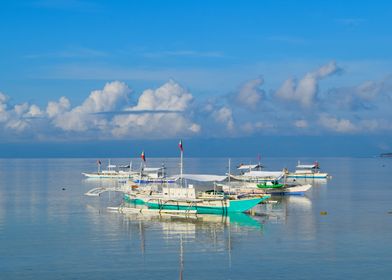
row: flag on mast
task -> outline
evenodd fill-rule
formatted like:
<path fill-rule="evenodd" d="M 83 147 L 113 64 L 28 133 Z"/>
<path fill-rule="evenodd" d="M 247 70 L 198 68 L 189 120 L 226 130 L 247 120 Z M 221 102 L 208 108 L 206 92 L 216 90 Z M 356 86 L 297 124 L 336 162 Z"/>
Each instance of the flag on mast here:
<path fill-rule="evenodd" d="M 145 154 L 143 150 L 141 154 L 141 159 L 145 162 L 146 161 L 145 156 Z"/>
<path fill-rule="evenodd" d="M 100 165 L 101 165 L 101 161 L 99 160 L 97 160 L 97 164 Z"/>
<path fill-rule="evenodd" d="M 181 139 L 178 145 L 181 151 L 182 153 L 183 151 L 183 146 L 182 141 Z"/>

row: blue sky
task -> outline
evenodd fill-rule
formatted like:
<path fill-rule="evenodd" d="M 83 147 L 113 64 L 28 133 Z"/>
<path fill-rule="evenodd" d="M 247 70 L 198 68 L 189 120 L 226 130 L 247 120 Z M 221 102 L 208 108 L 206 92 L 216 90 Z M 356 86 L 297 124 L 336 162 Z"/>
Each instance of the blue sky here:
<path fill-rule="evenodd" d="M 70 143 L 76 141 L 162 141 L 168 139 L 240 139 L 258 139 L 268 137 L 317 137 L 321 140 L 335 138 L 337 146 L 344 139 L 358 139 L 371 146 L 373 151 L 392 149 L 392 111 L 392 37 L 389 30 L 392 25 L 392 3 L 387 1 L 134 1 L 9 1 L 1 4 L 0 15 L 0 143 Z"/>

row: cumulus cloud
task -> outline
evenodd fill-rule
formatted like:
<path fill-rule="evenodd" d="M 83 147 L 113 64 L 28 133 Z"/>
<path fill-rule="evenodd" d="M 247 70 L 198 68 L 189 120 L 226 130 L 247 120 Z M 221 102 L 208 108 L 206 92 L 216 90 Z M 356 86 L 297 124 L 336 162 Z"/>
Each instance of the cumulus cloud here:
<path fill-rule="evenodd" d="M 126 84 L 118 81 L 114 81 L 106 84 L 102 90 L 94 90 L 83 103 L 82 105 L 76 107 L 69 111 L 66 110 L 69 108 L 69 102 L 65 97 L 61 98 L 59 102 L 48 104 L 47 112 L 53 117 L 54 115 L 53 124 L 57 127 L 67 131 L 88 131 L 91 127 L 103 129 L 107 127 L 108 123 L 104 116 L 93 115 L 93 113 L 117 110 L 116 109 L 119 104 L 127 102 L 127 95 L 129 94 L 130 90 Z"/>
<path fill-rule="evenodd" d="M 303 120 L 297 120 L 294 122 L 294 126 L 298 128 L 307 128 L 309 124 L 308 123 L 307 121 L 302 119 Z"/>
<path fill-rule="evenodd" d="M 357 131 L 357 127 L 348 119 L 341 119 L 331 116 L 325 115 L 321 115 L 319 119 L 319 121 L 320 125 L 321 125 L 329 130 L 336 132 L 345 133 L 351 133 Z"/>
<path fill-rule="evenodd" d="M 247 122 L 241 127 L 242 131 L 248 134 L 252 134 L 256 132 L 267 131 L 269 131 L 275 127 L 272 123 L 268 122 L 261 121 L 257 121 L 255 122 Z"/>
<path fill-rule="evenodd" d="M 177 82 L 170 80 L 156 88 L 149 88 L 135 94 L 125 83 L 118 81 L 109 82 L 100 89 L 92 91 L 80 104 L 72 105 L 69 98 L 64 96 L 57 100 L 51 100 L 43 107 L 27 102 L 12 104 L 8 95 L 0 92 L 0 130 L 3 136 L 10 135 L 17 137 L 48 139 L 124 139 L 147 138 L 167 138 L 193 136 L 224 137 L 265 134 L 272 135 L 281 134 L 363 133 L 392 132 L 391 118 L 392 92 L 391 77 L 378 81 L 367 81 L 348 87 L 339 87 L 331 89 L 321 88 L 319 81 L 336 73 L 340 69 L 334 61 L 304 75 L 300 80 L 288 79 L 284 81 L 278 90 L 265 92 L 260 87 L 265 83 L 261 77 L 249 81 L 240 86 L 234 95 L 226 94 L 197 99 L 191 92 Z"/>
<path fill-rule="evenodd" d="M 118 137 L 132 136 L 135 137 L 143 137 L 146 135 L 163 138 L 173 137 L 177 135 L 193 135 L 201 132 L 201 126 L 190 119 L 190 107 L 193 97 L 187 90 L 173 80 L 171 80 L 157 89 L 147 89 L 141 94 L 136 105 L 125 108 L 125 111 L 132 111 L 147 110 L 150 112 L 158 111 L 154 114 L 146 114 L 136 115 L 132 114 L 115 116 L 112 121 L 113 126 L 112 131 L 113 136 Z M 178 113 L 162 113 L 163 110 L 173 111 Z"/>
<path fill-rule="evenodd" d="M 337 63 L 333 61 L 321 67 L 315 71 L 307 73 L 304 77 L 297 82 L 295 79 L 291 78 L 286 80 L 282 85 L 276 92 L 277 97 L 283 100 L 290 101 L 294 101 L 298 102 L 301 106 L 306 108 L 312 105 L 317 95 L 318 91 L 318 86 L 319 80 L 323 79 L 336 73 L 341 69 L 335 64 Z"/>
<path fill-rule="evenodd" d="M 148 89 L 142 92 L 135 105 L 131 105 L 129 95 L 132 90 L 123 82 L 115 81 L 105 84 L 102 90 L 93 90 L 81 105 L 72 107 L 68 97 L 62 97 L 57 101 L 49 101 L 45 110 L 34 104 L 23 103 L 14 105 L 9 104 L 9 98 L 4 94 L 0 92 L 0 120 L 3 124 L 3 128 L 17 133 L 28 130 L 35 130 L 40 137 L 45 134 L 51 139 L 54 131 L 60 139 L 67 135 L 78 138 L 122 138 L 126 137 L 133 138 L 153 137 L 162 138 L 173 137 L 179 135 L 195 135 L 201 132 L 202 126 L 193 120 L 191 105 L 193 101 L 193 97 L 191 93 L 174 81 L 170 81 L 156 89 Z M 132 112 L 139 112 L 133 115 Z"/>
<path fill-rule="evenodd" d="M 264 79 L 262 77 L 258 77 L 257 79 L 250 80 L 243 84 L 239 90 L 236 96 L 236 99 L 239 104 L 251 109 L 255 109 L 261 100 L 264 94 L 264 91 L 260 88 L 263 83 L 264 83 Z"/>
<path fill-rule="evenodd" d="M 229 131 L 234 131 L 234 124 L 233 113 L 231 109 L 227 107 L 223 107 L 213 112 L 213 116 L 215 120 L 217 123 L 225 125 L 226 129 Z"/>
<path fill-rule="evenodd" d="M 49 118 L 53 118 L 66 112 L 70 107 L 70 101 L 65 97 L 61 97 L 58 102 L 54 101 L 49 101 L 46 110 L 46 114 L 47 114 Z"/>
<path fill-rule="evenodd" d="M 8 97 L 4 94 L 1 91 L 0 93 L 0 122 L 5 122 L 8 118 L 7 105 Z"/>

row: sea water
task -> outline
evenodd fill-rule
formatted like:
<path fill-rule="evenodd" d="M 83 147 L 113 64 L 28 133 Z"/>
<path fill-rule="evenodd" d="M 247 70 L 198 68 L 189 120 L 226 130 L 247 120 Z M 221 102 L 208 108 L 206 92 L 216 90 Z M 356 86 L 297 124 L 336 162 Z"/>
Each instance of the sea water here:
<path fill-rule="evenodd" d="M 118 206 L 122 199 L 120 194 L 111 192 L 98 197 L 88 197 L 83 194 L 93 187 L 117 186 L 119 182 L 107 180 L 87 180 L 81 175 L 81 171 L 94 171 L 96 159 L 0 159 L 0 279 L 203 279 L 390 279 L 392 274 L 392 158 L 317 158 L 323 170 L 331 174 L 333 179 L 321 181 L 308 180 L 314 186 L 303 196 L 272 197 L 269 204 L 257 206 L 251 215 L 211 216 L 199 218 L 183 218 L 131 215 L 109 212 L 107 206 Z M 229 163 L 226 158 L 185 158 L 185 173 L 225 174 Z M 280 170 L 285 167 L 293 170 L 298 158 L 270 158 L 263 161 L 267 170 Z M 169 173 L 178 175 L 178 159 L 147 159 L 147 166 L 159 166 L 164 163 Z M 235 159 L 231 160 L 233 166 L 240 163 L 256 163 L 253 159 Z M 112 164 L 127 164 L 129 159 L 111 159 Z M 301 163 L 312 163 L 314 159 L 302 158 Z M 140 164 L 139 159 L 133 159 L 134 166 Z M 107 160 L 101 159 L 104 167 Z"/>

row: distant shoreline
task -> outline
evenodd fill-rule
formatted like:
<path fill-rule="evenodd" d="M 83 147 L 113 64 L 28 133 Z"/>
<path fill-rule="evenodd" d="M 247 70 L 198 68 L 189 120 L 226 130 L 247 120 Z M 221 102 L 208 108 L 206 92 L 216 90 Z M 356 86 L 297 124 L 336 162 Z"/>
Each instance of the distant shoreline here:
<path fill-rule="evenodd" d="M 380 157 L 392 157 L 392 153 L 382 153 L 381 152 Z"/>

